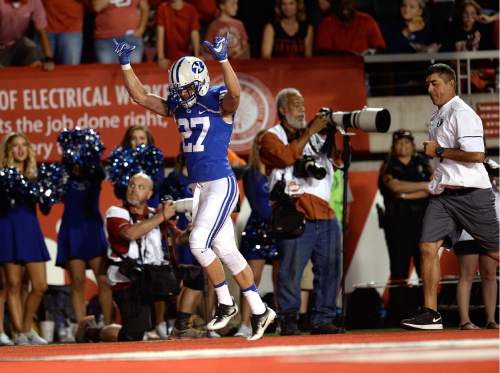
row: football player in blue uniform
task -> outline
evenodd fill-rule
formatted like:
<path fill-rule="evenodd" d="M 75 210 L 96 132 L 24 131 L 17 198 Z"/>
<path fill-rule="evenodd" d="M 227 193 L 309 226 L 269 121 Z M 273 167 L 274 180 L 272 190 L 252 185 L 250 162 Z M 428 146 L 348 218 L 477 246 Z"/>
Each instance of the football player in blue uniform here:
<path fill-rule="evenodd" d="M 228 35 L 224 37 L 215 37 L 213 44 L 207 41 L 203 43 L 221 66 L 225 85 L 209 87 L 210 80 L 206 65 L 202 60 L 191 56 L 182 57 L 173 64 L 169 72 L 169 94 L 167 98 L 163 98 L 147 91 L 134 72 L 130 64 L 130 55 L 134 47 L 124 42 L 115 42 L 115 51 L 119 56 L 126 87 L 132 99 L 140 105 L 160 115 L 174 117 L 183 141 L 183 151 L 194 195 L 193 208 L 193 227 L 189 240 L 191 251 L 200 264 L 204 267 L 216 291 L 218 303 L 214 317 L 207 325 L 207 330 L 217 330 L 225 327 L 238 311 L 237 306 L 229 292 L 221 261 L 229 268 L 247 300 L 252 311 L 252 335 L 247 339 L 256 340 L 262 337 L 266 328 L 276 318 L 276 313 L 262 302 L 255 285 L 252 271 L 238 249 L 234 235 L 233 225 L 230 215 L 236 204 L 239 192 L 237 183 L 227 158 L 228 146 L 230 141 L 234 116 L 238 106 L 241 88 L 237 77 L 227 57 Z"/>

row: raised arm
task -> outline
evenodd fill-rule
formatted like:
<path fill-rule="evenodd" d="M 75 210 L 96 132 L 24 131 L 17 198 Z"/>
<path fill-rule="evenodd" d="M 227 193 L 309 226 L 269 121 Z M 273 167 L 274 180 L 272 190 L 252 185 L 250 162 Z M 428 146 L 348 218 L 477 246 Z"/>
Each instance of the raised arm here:
<path fill-rule="evenodd" d="M 203 44 L 210 52 L 216 61 L 221 63 L 222 70 L 225 84 L 228 90 L 227 94 L 224 97 L 221 106 L 223 111 L 222 115 L 228 115 L 233 113 L 237 110 L 239 103 L 241 88 L 239 81 L 227 57 L 228 56 L 227 51 L 229 37 L 229 33 L 224 37 L 215 36 L 213 45 L 209 41 L 204 41 Z"/>
<path fill-rule="evenodd" d="M 159 96 L 148 92 L 134 72 L 130 63 L 130 55 L 136 46 L 132 46 L 124 42 L 119 43 L 114 39 L 115 47 L 115 51 L 119 57 L 125 83 L 125 85 L 129 94 L 134 101 L 147 109 L 164 116 L 169 116 L 166 99 L 162 98 Z"/>

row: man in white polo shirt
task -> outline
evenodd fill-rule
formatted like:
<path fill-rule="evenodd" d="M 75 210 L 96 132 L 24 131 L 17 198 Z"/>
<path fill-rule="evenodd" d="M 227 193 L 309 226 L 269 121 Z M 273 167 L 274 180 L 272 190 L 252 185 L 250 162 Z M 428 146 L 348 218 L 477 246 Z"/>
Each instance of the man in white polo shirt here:
<path fill-rule="evenodd" d="M 438 251 L 441 246 L 451 247 L 459 238 L 464 228 L 480 244 L 485 253 L 498 261 L 499 233 L 499 223 L 495 211 L 494 197 L 489 178 L 483 163 L 485 156 L 482 122 L 478 115 L 461 99 L 456 94 L 456 76 L 454 70 L 445 64 L 434 64 L 427 69 L 426 82 L 431 100 L 439 109 L 431 116 L 430 140 L 424 143 L 425 154 L 431 158 L 435 158 L 437 166 L 429 187 L 432 197 L 426 211 L 420 243 L 422 276 L 424 297 L 424 305 L 413 317 L 403 320 L 401 324 L 403 328 L 432 330 L 444 328 L 441 316 L 437 311 L 437 295 L 440 278 L 440 265 Z"/>

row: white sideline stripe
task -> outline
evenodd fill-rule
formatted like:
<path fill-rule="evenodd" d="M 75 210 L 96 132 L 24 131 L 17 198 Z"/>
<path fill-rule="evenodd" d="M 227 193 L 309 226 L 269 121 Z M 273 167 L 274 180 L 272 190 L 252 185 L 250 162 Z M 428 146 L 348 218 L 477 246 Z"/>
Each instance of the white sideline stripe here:
<path fill-rule="evenodd" d="M 331 363 L 335 362 L 352 363 L 362 362 L 381 363 L 404 363 L 411 362 L 415 363 L 444 362 L 485 361 L 498 360 L 500 352 L 498 348 L 487 348 L 468 350 L 460 347 L 451 349 L 451 348 L 435 350 L 422 350 L 384 351 L 357 352 L 351 351 L 347 353 L 335 353 L 327 355 L 299 356 L 289 358 L 285 360 L 290 363 Z"/>
<path fill-rule="evenodd" d="M 423 349 L 444 348 L 451 351 L 455 348 L 488 348 L 484 351 L 489 351 L 495 348 L 497 358 L 500 340 L 493 338 L 483 339 L 444 340 L 424 341 L 397 342 L 353 343 L 345 343 L 314 345 L 252 347 L 187 350 L 146 351 L 139 351 L 116 353 L 43 356 L 31 357 L 0 357 L 0 361 L 6 362 L 21 361 L 94 361 L 115 360 L 126 361 L 149 360 L 173 360 L 196 359 L 213 359 L 243 357 L 263 357 L 286 356 L 326 355 L 352 353 L 362 354 L 369 356 L 362 361 L 372 361 L 372 354 L 391 353 L 386 349 L 392 349 L 399 353 L 405 348 L 406 360 L 410 360 L 411 354 Z M 487 353 L 481 360 L 491 359 L 491 354 Z M 441 355 L 443 362 L 445 358 Z"/>

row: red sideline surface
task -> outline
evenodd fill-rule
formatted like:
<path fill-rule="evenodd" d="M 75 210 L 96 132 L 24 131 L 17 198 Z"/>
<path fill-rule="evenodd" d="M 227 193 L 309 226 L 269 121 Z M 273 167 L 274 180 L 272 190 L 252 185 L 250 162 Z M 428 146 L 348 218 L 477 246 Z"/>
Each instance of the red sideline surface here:
<path fill-rule="evenodd" d="M 418 373 L 441 372 L 466 373 L 472 372 L 491 373 L 500 371 L 498 358 L 485 361 L 441 361 L 418 362 L 412 361 L 410 350 L 408 354 L 408 362 L 357 362 L 349 363 L 314 359 L 292 356 L 253 356 L 233 358 L 224 358 L 224 350 L 258 347 L 314 345 L 398 342 L 479 339 L 498 339 L 498 331 L 482 330 L 469 332 L 460 331 L 406 332 L 374 332 L 319 336 L 280 337 L 270 336 L 255 342 L 248 342 L 240 338 L 232 338 L 151 342 L 80 344 L 19 347 L 1 347 L 0 352 L 0 373 L 16 372 L 59 373 L 136 372 L 163 372 L 168 371 L 176 373 L 202 371 L 206 373 L 242 373 L 246 372 L 259 373 L 338 372 L 346 373 L 357 372 L 387 373 L 392 372 Z M 60 361 L 14 361 L 12 360 L 68 355 L 91 355 L 109 353 L 179 351 L 193 351 L 201 349 L 223 349 L 219 357 L 207 359 L 163 360 L 148 360 Z"/>

